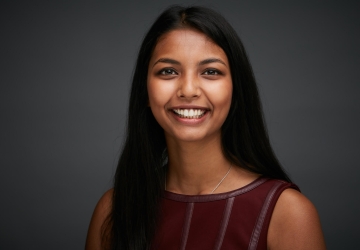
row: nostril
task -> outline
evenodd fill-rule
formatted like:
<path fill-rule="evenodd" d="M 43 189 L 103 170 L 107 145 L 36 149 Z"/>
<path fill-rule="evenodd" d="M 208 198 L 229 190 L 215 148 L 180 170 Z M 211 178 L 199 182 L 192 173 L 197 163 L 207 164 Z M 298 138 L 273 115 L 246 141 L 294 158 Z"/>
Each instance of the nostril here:
<path fill-rule="evenodd" d="M 198 98 L 201 94 L 200 89 L 196 87 L 197 88 L 180 88 L 178 91 L 178 97 L 183 98 Z"/>

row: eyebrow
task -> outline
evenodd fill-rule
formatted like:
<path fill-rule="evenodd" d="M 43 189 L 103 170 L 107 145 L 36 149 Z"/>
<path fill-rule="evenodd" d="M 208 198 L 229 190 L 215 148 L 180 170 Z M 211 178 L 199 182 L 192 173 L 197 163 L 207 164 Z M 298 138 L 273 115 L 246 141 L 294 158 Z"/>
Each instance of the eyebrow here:
<path fill-rule="evenodd" d="M 220 63 L 226 66 L 227 66 L 223 61 L 217 58 L 210 58 L 203 60 L 197 65 L 205 65 L 211 63 Z M 176 65 L 181 65 L 181 63 L 180 62 L 173 59 L 167 58 L 160 58 L 160 59 L 156 61 L 153 65 L 153 67 L 158 63 L 162 62 L 163 63 L 175 64 Z"/>
<path fill-rule="evenodd" d="M 156 61 L 153 65 L 153 67 L 158 63 L 160 62 L 165 63 L 173 64 L 178 65 L 180 65 L 180 62 L 173 59 L 167 58 L 160 58 L 160 59 Z"/>
<path fill-rule="evenodd" d="M 200 62 L 199 65 L 203 65 L 211 63 L 220 63 L 226 66 L 227 66 L 223 61 L 217 58 L 209 58 L 207 59 L 206 59 Z"/>

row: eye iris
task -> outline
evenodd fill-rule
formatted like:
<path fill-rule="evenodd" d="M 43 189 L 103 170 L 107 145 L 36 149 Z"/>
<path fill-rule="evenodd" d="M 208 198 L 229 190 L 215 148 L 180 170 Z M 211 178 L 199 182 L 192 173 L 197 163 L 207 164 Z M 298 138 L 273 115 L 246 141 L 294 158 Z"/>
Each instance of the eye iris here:
<path fill-rule="evenodd" d="M 173 70 L 169 69 L 165 69 L 164 71 L 163 69 L 163 74 L 167 75 L 172 74 L 174 74 Z"/>

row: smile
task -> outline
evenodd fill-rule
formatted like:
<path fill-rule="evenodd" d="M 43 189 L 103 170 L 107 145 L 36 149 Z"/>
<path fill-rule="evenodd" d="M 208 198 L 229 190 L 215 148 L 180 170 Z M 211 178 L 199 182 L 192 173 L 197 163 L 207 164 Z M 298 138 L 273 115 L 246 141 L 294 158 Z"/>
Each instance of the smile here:
<path fill-rule="evenodd" d="M 173 109 L 172 111 L 178 116 L 182 118 L 193 119 L 197 119 L 203 117 L 206 112 L 206 110 L 200 109 Z"/>

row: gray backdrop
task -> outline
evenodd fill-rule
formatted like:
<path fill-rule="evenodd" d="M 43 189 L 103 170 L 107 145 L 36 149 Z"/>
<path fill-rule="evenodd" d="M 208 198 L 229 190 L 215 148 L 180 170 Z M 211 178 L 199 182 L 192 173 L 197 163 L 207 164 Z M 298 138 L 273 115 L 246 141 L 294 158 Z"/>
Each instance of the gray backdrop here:
<path fill-rule="evenodd" d="M 173 1 L 152 1 L 127 1 L 2 1 L 0 8 L 1 45 L 0 50 L 0 109 L 1 113 L 0 134 L 0 198 L 0 249 L 83 249 L 88 224 L 95 205 L 102 193 L 110 188 L 123 136 L 130 81 L 135 58 L 144 33 L 159 13 Z M 183 4 L 199 4 L 212 7 L 222 13 L 231 23 L 244 41 L 258 81 L 272 143 L 279 158 L 293 179 L 318 208 L 329 249 L 354 249 L 358 244 L 357 230 L 359 226 L 359 165 L 358 161 L 360 133 L 359 104 L 360 28 L 359 1 L 264 1 L 215 1 L 182 1 Z"/>

